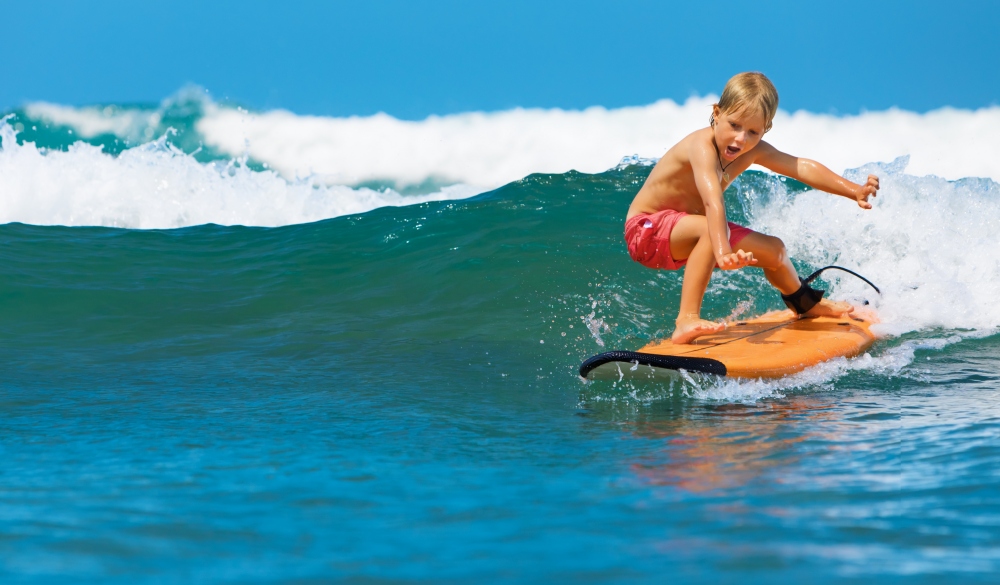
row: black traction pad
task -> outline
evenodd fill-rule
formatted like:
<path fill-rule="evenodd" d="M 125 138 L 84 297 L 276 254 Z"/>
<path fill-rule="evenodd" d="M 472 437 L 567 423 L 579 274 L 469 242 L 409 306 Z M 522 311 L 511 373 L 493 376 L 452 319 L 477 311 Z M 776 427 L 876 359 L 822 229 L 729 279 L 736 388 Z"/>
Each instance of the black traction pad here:
<path fill-rule="evenodd" d="M 727 376 L 727 368 L 722 362 L 707 358 L 660 355 L 628 351 L 612 351 L 596 355 L 586 360 L 580 367 L 579 374 L 585 378 L 593 370 L 607 363 L 616 362 L 645 365 L 667 369 L 692 371 L 722 376 Z"/>

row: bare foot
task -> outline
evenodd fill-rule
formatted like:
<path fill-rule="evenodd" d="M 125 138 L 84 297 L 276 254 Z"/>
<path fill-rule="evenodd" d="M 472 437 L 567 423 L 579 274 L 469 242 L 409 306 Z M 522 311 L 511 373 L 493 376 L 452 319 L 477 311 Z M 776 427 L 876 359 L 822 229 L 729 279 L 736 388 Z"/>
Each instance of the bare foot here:
<path fill-rule="evenodd" d="M 672 343 L 677 344 L 686 344 L 699 337 L 725 329 L 725 323 L 714 322 L 696 318 L 676 319 L 676 327 L 671 339 Z"/>
<path fill-rule="evenodd" d="M 823 299 L 816 305 L 804 314 L 807 316 L 814 317 L 826 316 L 829 317 L 838 317 L 853 311 L 854 307 L 848 303 L 833 301 L 827 299 Z"/>

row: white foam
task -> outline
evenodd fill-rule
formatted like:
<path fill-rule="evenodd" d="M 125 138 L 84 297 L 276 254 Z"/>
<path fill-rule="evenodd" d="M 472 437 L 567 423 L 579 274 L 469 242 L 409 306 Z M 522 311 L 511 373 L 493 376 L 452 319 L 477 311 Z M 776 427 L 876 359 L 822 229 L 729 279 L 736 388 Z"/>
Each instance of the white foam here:
<path fill-rule="evenodd" d="M 766 139 L 780 150 L 799 156 L 815 159 L 838 172 L 874 161 L 890 161 L 902 156 L 909 156 L 909 172 L 917 176 L 934 175 L 952 180 L 970 177 L 987 177 L 1000 182 L 1000 161 L 989 148 L 984 148 L 1000 130 L 1000 107 L 994 106 L 973 111 L 944 108 L 922 114 L 895 109 L 877 112 L 867 112 L 853 116 L 836 116 L 799 111 L 791 115 L 780 110 Z"/>
<path fill-rule="evenodd" d="M 389 205 L 403 205 L 438 199 L 465 198 L 477 191 L 458 184 L 421 196 L 404 196 L 390 190 L 354 189 L 344 186 L 320 185 L 311 180 L 288 181 L 272 171 L 252 171 L 239 161 L 203 164 L 172 146 L 163 138 L 112 156 L 80 141 L 65 151 L 42 151 L 32 143 L 17 144 L 14 130 L 5 119 L 0 125 L 0 183 L 4 187 L 0 204 L 0 223 L 17 222 L 41 225 L 98 226 L 137 228 L 172 228 L 203 224 L 274 226 L 311 222 Z"/>
<path fill-rule="evenodd" d="M 75 107 L 45 102 L 34 102 L 25 105 L 23 109 L 26 116 L 44 123 L 69 127 L 78 138 L 89 139 L 102 135 L 110 134 L 133 144 L 151 141 L 164 132 L 160 126 L 168 112 L 172 110 L 197 117 L 205 108 L 214 105 L 206 90 L 190 84 L 160 102 L 159 107 L 151 108 L 112 105 Z"/>
<path fill-rule="evenodd" d="M 667 99 L 645 106 L 610 109 L 595 106 L 582 111 L 519 109 L 489 113 L 476 112 L 432 117 L 416 122 L 399 120 L 385 114 L 345 118 L 301 116 L 282 110 L 254 113 L 208 104 L 196 127 L 208 145 L 235 156 L 246 153 L 289 176 L 322 175 L 328 182 L 354 184 L 369 180 L 393 180 L 402 184 L 419 183 L 431 178 L 493 188 L 536 172 L 559 173 L 571 170 L 594 173 L 609 169 L 625 155 L 634 153 L 643 158 L 657 158 L 685 135 L 705 125 L 715 96 L 691 98 L 681 105 Z M 806 112 L 779 112 L 767 140 L 783 151 L 818 160 L 838 172 L 870 162 L 910 155 L 912 171 L 954 179 L 972 176 L 1000 179 L 1000 158 L 982 146 L 1000 131 L 1000 106 L 973 111 L 946 108 L 922 114 L 893 110 L 840 117 Z"/>
<path fill-rule="evenodd" d="M 829 272 L 834 296 L 871 299 L 878 309 L 884 333 L 900 334 L 908 331 L 933 328 L 990 332 L 1000 327 L 1000 308 L 995 292 L 1000 284 L 1000 248 L 996 244 L 1000 221 L 1000 185 L 988 179 L 968 179 L 952 182 L 936 177 L 919 177 L 903 173 L 905 157 L 892 164 L 867 166 L 847 174 L 857 180 L 870 171 L 880 175 L 882 187 L 871 211 L 861 210 L 853 201 L 810 190 L 791 198 L 780 196 L 781 188 L 767 205 L 753 212 L 752 227 L 783 238 L 792 256 L 815 265 L 838 264 L 865 275 L 882 289 L 882 297 L 874 296 L 865 284 L 852 277 Z"/>
<path fill-rule="evenodd" d="M 150 140 L 161 131 L 165 114 L 177 106 L 188 113 L 205 144 L 235 158 L 249 156 L 275 170 L 294 187 L 304 177 L 310 184 L 330 186 L 327 210 L 320 213 L 294 213 L 287 209 L 265 225 L 277 225 L 296 215 L 303 221 L 344 210 L 362 211 L 373 206 L 476 194 L 536 172 L 602 172 L 620 162 L 649 163 L 689 132 L 704 126 L 715 96 L 692 97 L 681 105 L 667 99 L 645 106 L 611 109 L 596 107 L 578 111 L 554 109 L 516 109 L 492 113 L 474 112 L 432 117 L 419 121 L 403 121 L 384 114 L 344 118 L 298 115 L 285 111 L 251 112 L 214 103 L 201 88 L 188 87 L 163 101 L 158 108 L 94 107 L 76 108 L 45 103 L 28 104 L 24 111 L 29 117 L 71 127 L 82 139 L 110 133 L 134 144 Z M 779 111 L 768 140 L 784 151 L 818 160 L 837 171 L 877 160 L 892 160 L 901 155 L 910 155 L 910 171 L 917 175 L 933 174 L 951 180 L 972 176 L 1000 179 L 1000 159 L 981 146 L 1000 131 L 1000 106 L 973 111 L 946 108 L 922 114 L 896 110 L 845 116 Z M 393 192 L 377 195 L 359 189 L 352 193 L 337 186 L 362 184 L 371 180 L 404 186 L 425 184 L 460 185 L 418 198 L 403 198 Z M 230 204 L 226 213 L 178 212 L 168 221 L 160 211 L 142 225 L 173 225 L 185 215 L 219 223 L 243 222 L 248 212 L 232 216 Z M 269 210 L 269 204 L 250 196 L 242 205 L 260 203 Z M 256 216 L 259 223 L 267 213 L 263 208 Z M 102 211 L 103 218 L 122 214 Z"/>
<path fill-rule="evenodd" d="M 246 153 L 273 166 L 287 176 L 320 175 L 330 182 L 353 184 L 370 180 L 392 180 L 406 185 L 432 179 L 494 188 L 536 172 L 559 173 L 574 169 L 586 172 L 601 172 L 613 167 L 624 155 L 636 152 L 662 154 L 669 146 L 705 122 L 705 110 L 712 100 L 694 97 L 682 106 L 666 99 L 648 106 L 610 110 L 596 106 L 582 111 L 519 109 L 490 113 L 474 112 L 432 117 L 417 122 L 399 120 L 385 114 L 363 117 L 338 118 L 297 115 L 283 110 L 253 113 L 210 105 L 196 127 L 207 144 L 229 154 Z"/>
<path fill-rule="evenodd" d="M 74 107 L 44 102 L 35 102 L 25 106 L 24 111 L 27 116 L 53 124 L 71 127 L 80 138 L 89 139 L 105 134 L 111 134 L 130 141 L 149 140 L 156 137 L 152 134 L 162 119 L 162 110 L 150 110 L 130 108 L 119 108 L 111 106 L 96 106 Z"/>

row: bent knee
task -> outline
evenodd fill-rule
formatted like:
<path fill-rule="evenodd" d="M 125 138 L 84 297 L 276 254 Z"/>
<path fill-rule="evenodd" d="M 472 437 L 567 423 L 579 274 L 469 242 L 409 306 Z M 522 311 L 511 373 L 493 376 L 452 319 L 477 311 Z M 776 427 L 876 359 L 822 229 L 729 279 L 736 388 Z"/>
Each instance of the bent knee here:
<path fill-rule="evenodd" d="M 788 255 L 786 247 L 782 240 L 773 236 L 764 236 L 764 243 L 763 248 L 758 255 L 760 256 L 759 260 L 768 267 L 775 267 L 785 263 L 788 259 Z"/>
<path fill-rule="evenodd" d="M 786 247 L 783 241 L 779 238 L 773 237 L 774 242 L 773 244 L 775 253 L 779 258 L 780 262 L 786 260 L 788 256 Z"/>

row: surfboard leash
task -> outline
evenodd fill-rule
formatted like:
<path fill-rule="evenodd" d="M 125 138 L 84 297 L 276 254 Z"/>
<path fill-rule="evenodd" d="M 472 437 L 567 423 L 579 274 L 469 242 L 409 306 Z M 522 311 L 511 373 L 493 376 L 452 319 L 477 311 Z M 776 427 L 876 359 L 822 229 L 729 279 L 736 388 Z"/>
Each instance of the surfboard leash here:
<path fill-rule="evenodd" d="M 807 285 L 817 278 L 823 272 L 830 269 L 834 269 L 846 272 L 862 280 L 870 286 L 881 296 L 881 290 L 869 280 L 863 276 L 851 270 L 839 266 L 831 265 L 817 270 L 801 281 Z"/>

